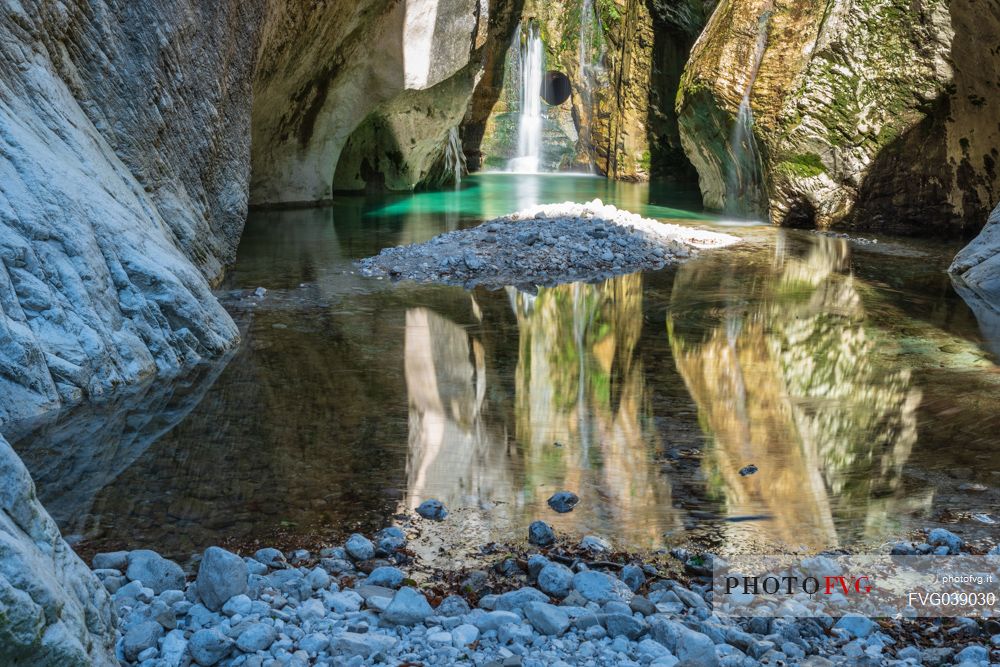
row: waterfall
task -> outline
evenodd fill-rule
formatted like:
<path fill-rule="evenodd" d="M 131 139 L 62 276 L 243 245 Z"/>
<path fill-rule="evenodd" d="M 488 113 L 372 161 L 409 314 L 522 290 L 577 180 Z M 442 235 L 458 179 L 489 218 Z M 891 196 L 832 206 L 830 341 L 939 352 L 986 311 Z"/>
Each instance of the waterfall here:
<path fill-rule="evenodd" d="M 466 160 L 463 149 L 457 126 L 450 128 L 446 142 L 444 155 L 445 163 L 445 172 L 451 174 L 456 188 L 460 187 L 463 172 L 466 170 Z"/>
<path fill-rule="evenodd" d="M 542 128 L 543 124 L 541 91 L 544 68 L 544 52 L 538 24 L 532 21 L 528 26 L 528 35 L 520 40 L 520 76 L 521 80 L 518 131 L 518 152 L 516 157 L 510 160 L 508 170 L 513 172 L 532 173 L 539 173 L 542 148 Z"/>
<path fill-rule="evenodd" d="M 587 156 L 589 169 L 592 174 L 595 170 L 593 155 L 592 127 L 593 117 L 593 109 L 592 82 L 600 66 L 592 64 L 590 58 L 595 33 L 600 35 L 600 24 L 594 11 L 593 0 L 583 0 L 581 8 L 578 58 L 579 56 L 579 68 L 577 92 L 580 98 L 581 117 L 579 127 L 579 134 L 581 145 Z"/>
<path fill-rule="evenodd" d="M 772 10 L 768 9 L 759 16 L 756 48 L 751 68 L 744 86 L 744 90 L 730 138 L 729 147 L 732 160 L 727 176 L 726 205 L 727 212 L 743 215 L 753 213 L 757 205 L 763 198 L 760 190 L 763 184 L 763 167 L 753 130 L 754 119 L 751 104 L 751 95 L 766 47 L 768 35 L 768 24 Z"/>

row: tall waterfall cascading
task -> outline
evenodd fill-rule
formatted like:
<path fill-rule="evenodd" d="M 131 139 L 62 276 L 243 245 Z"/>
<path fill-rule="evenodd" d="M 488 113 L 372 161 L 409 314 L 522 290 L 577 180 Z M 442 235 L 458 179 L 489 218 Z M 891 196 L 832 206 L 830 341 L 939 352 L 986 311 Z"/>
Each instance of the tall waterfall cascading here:
<path fill-rule="evenodd" d="M 544 70 L 544 52 L 538 23 L 532 22 L 528 24 L 528 35 L 522 36 L 519 31 L 516 37 L 520 43 L 520 101 L 518 131 L 518 149 L 517 156 L 509 161 L 508 171 L 523 173 L 538 173 L 540 169 L 542 150 L 542 130 L 543 126 L 541 89 Z"/>
<path fill-rule="evenodd" d="M 753 63 L 749 73 L 730 138 L 729 147 L 732 159 L 727 176 L 726 201 L 726 211 L 733 214 L 746 215 L 756 212 L 756 205 L 762 201 L 763 173 L 763 166 L 753 129 L 754 122 L 751 101 L 751 95 L 766 47 L 768 35 L 768 24 L 771 14 L 771 9 L 766 9 L 760 16 L 758 24 L 758 35 Z"/>

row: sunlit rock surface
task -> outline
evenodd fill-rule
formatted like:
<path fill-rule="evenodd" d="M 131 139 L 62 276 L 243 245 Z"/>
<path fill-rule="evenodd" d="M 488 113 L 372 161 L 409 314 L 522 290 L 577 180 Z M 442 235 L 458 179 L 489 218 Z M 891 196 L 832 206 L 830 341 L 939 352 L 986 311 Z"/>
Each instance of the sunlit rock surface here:
<path fill-rule="evenodd" d="M 60 536 L 59 530 L 35 496 L 34 485 L 27 470 L 5 440 L 0 436 L 0 590 L 0 664 L 13 666 L 100 667 L 118 664 L 114 657 L 115 629 L 109 596 L 100 582 Z"/>
<path fill-rule="evenodd" d="M 678 97 L 681 131 L 687 153 L 697 169 L 707 206 L 757 214 L 768 211 L 775 222 L 798 225 L 839 225 L 896 232 L 955 235 L 980 228 L 1000 189 L 1000 176 L 995 168 L 1000 131 L 995 122 L 1000 106 L 996 83 L 1000 61 L 982 56 L 993 51 L 1000 33 L 1000 7 L 990 3 L 936 0 L 918 5 L 894 0 L 821 3 L 776 3 L 771 0 L 721 3 L 692 51 Z M 733 142 L 740 102 L 748 92 L 753 116 L 752 131 L 763 173 L 758 184 L 734 174 L 753 160 Z"/>
<path fill-rule="evenodd" d="M 449 131 L 461 121 L 479 73 L 490 35 L 512 17 L 509 0 L 423 0 L 355 2 L 341 0 L 322 4 L 286 3 L 275 6 L 265 29 L 254 90 L 252 200 L 256 205 L 329 199 L 335 186 L 342 189 L 382 188 L 411 189 L 422 181 L 444 149 Z M 343 166 L 338 166 L 350 138 L 352 143 Z"/>

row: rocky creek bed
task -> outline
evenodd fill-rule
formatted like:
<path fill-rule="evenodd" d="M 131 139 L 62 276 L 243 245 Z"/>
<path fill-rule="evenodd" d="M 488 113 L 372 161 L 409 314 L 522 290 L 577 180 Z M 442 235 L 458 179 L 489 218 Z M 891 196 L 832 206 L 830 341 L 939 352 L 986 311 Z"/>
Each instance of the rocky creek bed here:
<path fill-rule="evenodd" d="M 619 275 L 660 268 L 689 258 L 701 250 L 728 246 L 740 242 L 735 236 L 655 221 L 594 200 L 583 204 L 569 202 L 539 206 L 485 222 L 478 226 L 439 235 L 424 243 L 386 248 L 379 255 L 361 260 L 359 266 L 362 275 L 402 280 L 497 288 L 505 286 L 545 286 L 577 281 L 592 282 Z"/>
<path fill-rule="evenodd" d="M 853 616 L 804 618 L 725 618 L 713 613 L 710 577 L 705 564 L 714 557 L 679 549 L 646 558 L 615 550 L 599 536 L 586 536 L 579 543 L 557 538 L 551 527 L 539 520 L 530 527 L 527 546 L 484 545 L 482 569 L 435 573 L 419 585 L 409 574 L 417 567 L 404 530 L 391 525 L 369 538 L 355 533 L 341 546 L 285 553 L 270 547 L 242 556 L 215 546 L 204 551 L 191 577 L 176 563 L 148 550 L 101 553 L 92 558 L 95 572 L 111 594 L 121 634 L 115 651 L 123 664 L 147 667 L 209 666 L 404 665 L 657 665 L 661 666 L 852 665 L 984 665 L 1000 656 L 1000 624 L 995 620 L 956 619 L 908 621 Z M 891 551 L 898 554 L 966 552 L 960 537 L 938 528 L 921 543 L 898 543 Z"/>

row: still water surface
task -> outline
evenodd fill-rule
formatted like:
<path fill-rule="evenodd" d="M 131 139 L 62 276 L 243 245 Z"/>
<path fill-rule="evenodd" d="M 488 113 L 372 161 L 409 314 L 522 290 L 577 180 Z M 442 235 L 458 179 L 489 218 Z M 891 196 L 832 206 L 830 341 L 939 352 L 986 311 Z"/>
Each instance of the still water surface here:
<path fill-rule="evenodd" d="M 958 246 L 885 238 L 872 245 L 763 225 L 729 223 L 695 211 L 692 198 L 594 178 L 488 175 L 472 179 L 461 191 L 382 197 L 343 197 L 327 208 L 251 214 L 236 262 L 219 294 L 245 332 L 242 346 L 228 359 L 99 405 L 75 409 L 42 426 L 11 433 L 38 484 L 40 497 L 63 528 L 90 549 L 150 547 L 182 559 L 210 544 L 323 538 L 380 527 L 428 497 L 444 500 L 454 514 L 437 532 L 441 544 L 472 544 L 519 535 L 539 516 L 564 531 L 599 533 L 625 546 L 656 547 L 698 537 L 726 550 L 819 548 L 880 543 L 919 527 L 947 523 L 966 535 L 996 535 L 1000 512 L 1000 379 L 992 352 L 999 342 L 982 332 L 974 314 L 954 292 L 944 271 Z M 746 243 L 662 271 L 527 292 L 397 284 L 356 276 L 352 262 L 392 245 L 412 243 L 537 203 L 597 198 L 651 217 L 719 229 L 745 237 Z M 544 502 L 559 489 L 575 490 L 583 500 L 572 514 L 554 515 Z M 259 285 L 269 290 L 262 300 L 245 295 Z M 748 477 L 737 472 L 750 463 L 760 471 Z"/>

